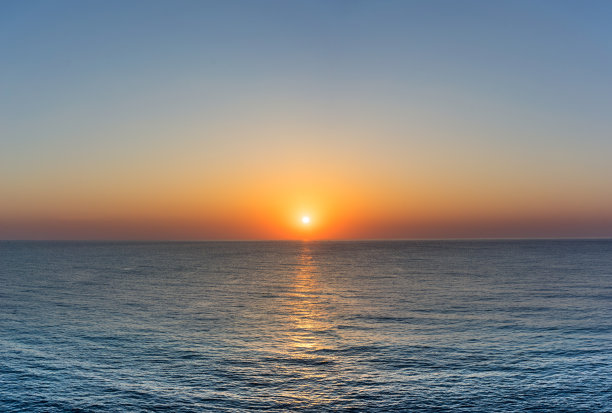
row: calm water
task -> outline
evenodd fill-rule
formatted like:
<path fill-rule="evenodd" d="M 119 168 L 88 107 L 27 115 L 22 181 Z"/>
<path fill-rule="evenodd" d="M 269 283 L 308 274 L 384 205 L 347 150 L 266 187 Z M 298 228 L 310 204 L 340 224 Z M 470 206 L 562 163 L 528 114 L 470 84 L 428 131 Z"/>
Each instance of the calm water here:
<path fill-rule="evenodd" d="M 202 411 L 305 410 L 498 412 L 503 411 L 612 412 L 612 241 L 446 241 L 442 242 L 92 243 L 0 242 L 0 411 L 54 412 L 69 411 Z"/>

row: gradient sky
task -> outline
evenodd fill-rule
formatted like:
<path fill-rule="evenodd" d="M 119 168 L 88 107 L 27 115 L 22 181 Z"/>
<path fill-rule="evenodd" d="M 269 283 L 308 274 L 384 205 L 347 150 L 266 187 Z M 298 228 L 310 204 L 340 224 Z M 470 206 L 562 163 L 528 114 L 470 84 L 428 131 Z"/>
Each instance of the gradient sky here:
<path fill-rule="evenodd" d="M 612 1 L 595 1 L 27 1 L 0 2 L 0 239 L 298 239 L 516 237 L 612 237 Z M 313 218 L 309 226 L 301 225 L 302 214 Z"/>

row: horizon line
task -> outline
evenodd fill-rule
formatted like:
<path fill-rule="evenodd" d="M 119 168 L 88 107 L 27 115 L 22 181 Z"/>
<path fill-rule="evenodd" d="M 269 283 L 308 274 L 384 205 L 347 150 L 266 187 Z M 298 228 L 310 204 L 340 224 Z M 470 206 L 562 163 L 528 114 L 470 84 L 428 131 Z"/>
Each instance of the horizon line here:
<path fill-rule="evenodd" d="M 445 241 L 545 241 L 582 240 L 586 241 L 591 240 L 612 240 L 612 236 L 592 237 L 569 237 L 475 237 L 453 238 L 386 238 L 336 239 L 200 239 L 196 240 L 186 239 L 77 239 L 0 239 L 0 242 L 124 242 L 128 243 L 132 242 L 137 243 L 193 243 L 216 242 L 400 242 Z"/>

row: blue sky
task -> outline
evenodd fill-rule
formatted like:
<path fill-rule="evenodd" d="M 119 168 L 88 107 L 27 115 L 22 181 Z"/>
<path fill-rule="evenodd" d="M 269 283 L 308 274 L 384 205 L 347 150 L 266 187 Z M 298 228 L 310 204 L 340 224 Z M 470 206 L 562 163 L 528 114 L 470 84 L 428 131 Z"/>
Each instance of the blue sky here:
<path fill-rule="evenodd" d="M 386 183 L 389 193 L 433 191 L 422 204 L 458 202 L 469 209 L 467 199 L 494 209 L 497 198 L 518 214 L 561 208 L 569 215 L 595 216 L 608 229 L 612 199 L 612 171 L 608 161 L 612 148 L 610 116 L 612 112 L 612 3 L 604 1 L 137 1 L 7 1 L 0 4 L 0 94 L 0 175 L 4 206 L 0 206 L 0 221 L 86 217 L 94 220 L 121 215 L 122 203 L 86 214 L 98 188 L 109 198 L 124 199 L 130 188 L 141 190 L 160 169 L 171 179 L 160 187 L 200 175 L 203 188 L 215 177 L 239 188 L 240 176 L 258 175 L 260 182 L 275 174 L 302 177 L 306 168 L 346 183 L 343 171 L 373 188 Z M 114 194 L 112 187 L 117 170 L 127 177 L 126 187 Z M 389 213 L 398 215 L 404 204 L 388 194 Z M 43 209 L 51 197 L 54 208 Z M 463 189 L 450 197 L 454 187 Z M 11 233 L 20 234 L 16 223 Z"/>

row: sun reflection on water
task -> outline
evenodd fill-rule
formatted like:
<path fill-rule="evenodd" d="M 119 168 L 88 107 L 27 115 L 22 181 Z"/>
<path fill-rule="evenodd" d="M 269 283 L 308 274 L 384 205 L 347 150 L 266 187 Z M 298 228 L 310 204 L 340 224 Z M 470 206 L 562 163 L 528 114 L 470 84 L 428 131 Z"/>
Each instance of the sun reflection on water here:
<path fill-rule="evenodd" d="M 293 399 L 299 399 L 311 406 L 321 403 L 329 402 L 329 394 L 312 392 L 312 382 L 317 381 L 322 384 L 334 378 L 336 373 L 334 356 L 327 352 L 333 347 L 333 325 L 330 321 L 329 307 L 329 295 L 322 281 L 320 269 L 312 252 L 312 247 L 308 242 L 304 242 L 301 247 L 287 296 L 286 310 L 288 315 L 283 353 L 295 368 L 295 372 L 304 384 L 302 390 L 287 392 L 283 392 L 283 396 Z"/>
<path fill-rule="evenodd" d="M 320 283 L 318 268 L 312 254 L 311 248 L 308 243 L 304 243 L 298 258 L 298 265 L 293 282 L 293 292 L 289 294 L 289 303 L 291 310 L 291 320 L 294 324 L 291 330 L 294 334 L 291 338 L 291 345 L 296 348 L 320 349 L 324 346 L 319 336 L 330 328 L 327 315 L 325 309 L 324 292 Z"/>

